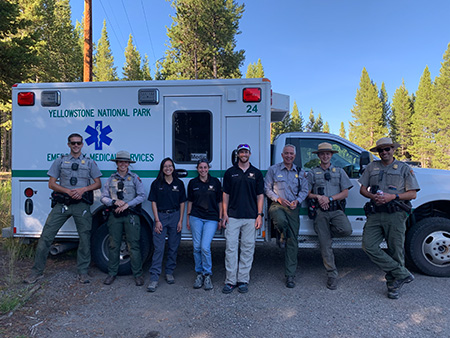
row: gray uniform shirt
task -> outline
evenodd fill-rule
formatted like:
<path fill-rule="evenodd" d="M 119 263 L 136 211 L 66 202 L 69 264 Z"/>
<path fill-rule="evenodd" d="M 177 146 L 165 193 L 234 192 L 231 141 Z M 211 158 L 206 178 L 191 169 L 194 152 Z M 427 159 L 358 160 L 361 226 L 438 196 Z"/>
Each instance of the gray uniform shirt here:
<path fill-rule="evenodd" d="M 123 191 L 123 201 L 127 203 L 129 207 L 133 207 L 137 205 L 142 203 L 145 199 L 145 193 L 143 184 L 138 175 L 129 171 L 124 177 L 121 177 L 118 172 L 111 175 L 111 176 L 103 186 L 102 191 L 101 202 L 109 207 L 113 204 L 113 200 L 119 200 L 118 195 L 119 190 L 118 185 L 121 180 L 124 184 Z"/>
<path fill-rule="evenodd" d="M 319 188 L 323 187 L 323 195 L 330 197 L 339 193 L 346 189 L 351 189 L 353 186 L 345 171 L 341 168 L 330 165 L 330 167 L 325 170 L 320 166 L 314 168 L 309 172 L 307 177 L 309 185 L 309 190 L 314 194 L 319 194 Z M 328 171 L 330 179 L 328 181 L 325 176 Z"/>
<path fill-rule="evenodd" d="M 267 197 L 276 202 L 280 197 L 292 202 L 292 201 L 297 200 L 301 204 L 308 194 L 308 183 L 305 177 L 305 173 L 301 168 L 299 171 L 295 164 L 293 164 L 291 170 L 287 169 L 283 162 L 270 166 L 265 177 L 264 188 Z"/>
<path fill-rule="evenodd" d="M 48 176 L 61 179 L 59 183 L 62 187 L 69 189 L 73 189 L 85 187 L 91 185 L 91 180 L 103 176 L 97 165 L 93 160 L 85 155 L 81 155 L 77 158 L 76 158 L 69 154 L 56 159 L 47 173 Z M 72 185 L 70 181 L 72 177 L 76 177 L 76 184 Z M 75 171 L 72 166 L 73 162 L 78 164 L 78 167 Z"/>
<path fill-rule="evenodd" d="M 380 160 L 371 162 L 366 168 L 359 180 L 362 185 L 368 188 L 371 186 L 377 186 L 384 192 L 392 194 L 400 194 L 410 190 L 414 190 L 419 191 L 420 189 L 418 182 L 412 169 L 405 163 L 394 159 L 392 163 L 386 166 L 385 167 Z M 370 193 L 376 193 L 375 191 Z"/>

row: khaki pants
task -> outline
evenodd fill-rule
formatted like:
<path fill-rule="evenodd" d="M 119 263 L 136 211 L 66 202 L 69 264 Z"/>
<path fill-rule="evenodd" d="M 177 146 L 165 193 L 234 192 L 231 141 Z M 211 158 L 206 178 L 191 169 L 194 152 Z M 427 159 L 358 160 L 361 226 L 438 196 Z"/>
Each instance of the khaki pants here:
<path fill-rule="evenodd" d="M 235 285 L 239 282 L 244 283 L 249 283 L 250 277 L 250 272 L 252 265 L 254 253 L 256 237 L 255 219 L 243 219 L 229 218 L 229 222 L 225 230 L 226 246 L 225 256 L 226 278 L 225 283 Z M 239 249 L 239 235 L 241 235 L 240 242 L 240 256 L 238 255 Z"/>

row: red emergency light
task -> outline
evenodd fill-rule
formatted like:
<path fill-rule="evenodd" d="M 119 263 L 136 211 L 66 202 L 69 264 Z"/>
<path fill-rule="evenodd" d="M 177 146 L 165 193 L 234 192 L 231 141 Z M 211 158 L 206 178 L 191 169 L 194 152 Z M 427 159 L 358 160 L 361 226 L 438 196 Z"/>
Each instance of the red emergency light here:
<path fill-rule="evenodd" d="M 34 92 L 19 92 L 18 95 L 18 105 L 21 106 L 33 106 L 35 102 L 35 96 Z"/>
<path fill-rule="evenodd" d="M 244 88 L 243 93 L 243 101 L 246 102 L 260 102 L 261 100 L 261 89 L 259 88 Z"/>
<path fill-rule="evenodd" d="M 34 194 L 34 192 L 32 188 L 29 187 L 25 189 L 24 192 L 25 196 L 28 198 L 32 197 Z"/>

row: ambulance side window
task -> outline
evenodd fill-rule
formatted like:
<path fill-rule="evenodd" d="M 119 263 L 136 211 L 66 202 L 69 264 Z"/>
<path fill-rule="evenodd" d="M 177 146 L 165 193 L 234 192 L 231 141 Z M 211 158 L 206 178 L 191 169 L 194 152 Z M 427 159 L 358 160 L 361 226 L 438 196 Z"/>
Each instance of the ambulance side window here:
<path fill-rule="evenodd" d="M 196 163 L 198 159 L 206 157 L 210 162 L 212 159 L 212 155 L 211 151 L 212 147 L 212 114 L 208 111 L 177 111 L 173 113 L 172 123 L 173 139 L 173 158 L 176 163 Z"/>

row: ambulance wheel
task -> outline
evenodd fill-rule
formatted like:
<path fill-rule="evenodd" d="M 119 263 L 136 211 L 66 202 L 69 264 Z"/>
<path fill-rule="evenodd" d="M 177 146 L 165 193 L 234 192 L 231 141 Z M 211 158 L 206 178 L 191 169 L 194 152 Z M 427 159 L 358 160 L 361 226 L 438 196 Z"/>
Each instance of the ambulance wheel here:
<path fill-rule="evenodd" d="M 108 264 L 109 260 L 108 256 L 109 250 L 109 234 L 107 224 L 105 223 L 98 228 L 93 235 L 91 245 L 91 253 L 93 261 L 102 272 L 108 273 Z M 141 228 L 140 245 L 142 260 L 143 264 L 149 256 L 151 248 L 150 229 L 141 217 Z M 125 240 L 122 240 L 120 251 L 120 259 L 118 275 L 128 275 L 132 273 L 131 267 L 130 254 Z"/>
<path fill-rule="evenodd" d="M 450 220 L 442 217 L 432 217 L 423 219 L 415 224 L 412 228 L 408 230 L 405 243 L 406 252 L 407 256 L 412 262 L 422 273 L 433 276 L 442 277 L 450 277 Z"/>

